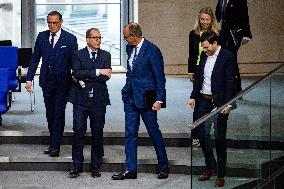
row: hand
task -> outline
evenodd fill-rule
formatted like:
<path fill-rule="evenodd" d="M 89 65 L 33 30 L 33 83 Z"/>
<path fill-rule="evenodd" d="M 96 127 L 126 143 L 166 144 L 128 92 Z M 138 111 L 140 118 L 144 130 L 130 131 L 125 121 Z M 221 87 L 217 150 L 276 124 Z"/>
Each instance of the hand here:
<path fill-rule="evenodd" d="M 110 79 L 112 71 L 111 69 L 100 69 L 99 73 L 102 75 L 105 75 L 109 77 Z"/>
<path fill-rule="evenodd" d="M 225 107 L 221 112 L 221 114 L 229 114 L 231 109 L 230 107 Z"/>
<path fill-rule="evenodd" d="M 25 87 L 28 92 L 32 92 L 32 82 L 26 82 L 26 86 Z"/>
<path fill-rule="evenodd" d="M 187 103 L 188 107 L 190 108 L 194 108 L 195 106 L 195 100 L 193 99 L 189 99 Z"/>
<path fill-rule="evenodd" d="M 194 73 L 188 73 L 189 78 L 192 82 L 194 79 Z"/>
<path fill-rule="evenodd" d="M 77 82 L 77 80 L 72 74 L 72 80 L 75 82 Z"/>
<path fill-rule="evenodd" d="M 243 38 L 241 43 L 242 45 L 246 45 L 249 41 L 248 39 Z"/>
<path fill-rule="evenodd" d="M 156 101 L 153 105 L 152 110 L 155 111 L 156 111 L 161 109 L 161 103 L 157 102 Z"/>

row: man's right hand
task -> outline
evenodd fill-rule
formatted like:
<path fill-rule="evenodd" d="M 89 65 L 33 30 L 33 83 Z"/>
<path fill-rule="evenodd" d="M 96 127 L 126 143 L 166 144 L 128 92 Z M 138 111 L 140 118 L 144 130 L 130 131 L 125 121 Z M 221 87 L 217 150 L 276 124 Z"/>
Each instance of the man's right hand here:
<path fill-rule="evenodd" d="M 28 92 L 32 92 L 32 82 L 26 82 L 26 86 L 25 87 Z"/>
<path fill-rule="evenodd" d="M 99 73 L 102 75 L 105 75 L 109 77 L 110 79 L 112 71 L 111 69 L 100 69 Z"/>

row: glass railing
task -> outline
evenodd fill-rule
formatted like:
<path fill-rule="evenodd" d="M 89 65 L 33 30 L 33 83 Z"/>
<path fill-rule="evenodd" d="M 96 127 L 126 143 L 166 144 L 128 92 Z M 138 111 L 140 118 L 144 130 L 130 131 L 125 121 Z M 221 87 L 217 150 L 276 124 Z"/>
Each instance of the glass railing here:
<path fill-rule="evenodd" d="M 282 65 L 248 87 L 229 102 L 223 106 L 199 119 L 190 126 L 195 130 L 200 130 L 204 129 L 202 133 L 208 133 L 208 144 L 212 145 L 214 156 L 217 162 L 216 146 L 221 146 L 224 141 L 215 144 L 215 133 L 213 128 L 220 127 L 225 124 L 216 124 L 216 120 L 220 115 L 221 110 L 230 104 L 236 109 L 232 109 L 228 117 L 226 137 L 227 154 L 225 178 L 225 184 L 223 188 L 261 188 L 261 184 L 269 182 L 280 169 L 283 169 L 284 145 L 284 94 L 284 65 Z M 200 176 L 206 168 L 205 159 L 201 146 L 192 146 L 191 163 L 192 184 L 191 188 L 196 189 L 206 189 L 214 187 L 217 177 L 217 168 L 219 176 L 222 175 L 221 168 L 216 165 L 212 159 L 207 158 L 207 166 L 213 165 L 213 174 L 209 180 L 200 181 Z M 208 145 L 204 145 L 203 149 L 208 149 Z M 220 140 L 220 135 L 216 135 Z M 223 151 L 218 147 L 218 151 Z"/>

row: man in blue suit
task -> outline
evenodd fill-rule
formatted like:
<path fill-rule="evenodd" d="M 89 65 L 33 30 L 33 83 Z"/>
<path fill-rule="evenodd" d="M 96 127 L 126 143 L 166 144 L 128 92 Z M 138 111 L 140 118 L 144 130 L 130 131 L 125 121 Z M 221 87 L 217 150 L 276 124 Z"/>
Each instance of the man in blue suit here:
<path fill-rule="evenodd" d="M 33 54 L 28 68 L 26 88 L 28 92 L 32 91 L 32 81 L 41 58 L 42 58 L 42 62 L 40 71 L 39 84 L 43 91 L 44 102 L 46 109 L 46 116 L 48 124 L 49 134 L 50 132 L 49 147 L 43 152 L 53 157 L 59 157 L 61 139 L 64 130 L 65 120 L 65 111 L 67 99 L 66 99 L 70 89 L 72 80 L 71 73 L 71 63 L 73 54 L 77 51 L 78 47 L 76 37 L 61 28 L 63 22 L 61 13 L 53 11 L 48 14 L 47 19 L 49 30 L 44 31 L 39 33 L 36 40 Z"/>
<path fill-rule="evenodd" d="M 211 112 L 215 107 L 219 107 L 223 105 L 227 102 L 234 96 L 233 87 L 235 71 L 235 59 L 233 54 L 227 50 L 223 49 L 218 43 L 218 37 L 216 33 L 212 31 L 205 31 L 201 37 L 201 43 L 203 48 L 206 53 L 202 53 L 200 63 L 200 67 L 193 84 L 193 89 L 188 104 L 189 107 L 194 108 L 197 120 L 206 114 Z M 231 106 L 228 106 L 223 109 L 218 116 L 215 127 L 215 142 L 217 157 L 217 178 L 214 186 L 220 187 L 224 186 L 227 154 L 226 149 L 226 137 L 227 121 Z M 210 132 L 211 124 L 201 124 L 198 128 L 200 144 L 205 157 L 206 169 L 199 178 L 200 181 L 209 180 L 212 175 L 212 171 L 216 164 L 216 161 L 213 154 L 212 145 L 210 145 Z"/>
<path fill-rule="evenodd" d="M 130 23 L 124 27 L 123 32 L 124 38 L 128 44 L 126 48 L 128 59 L 126 78 L 126 83 L 122 90 L 122 99 L 124 103 L 125 119 L 125 152 L 126 156 L 125 165 L 125 171 L 113 175 L 112 180 L 137 179 L 137 143 L 140 120 L 140 116 L 141 116 L 154 145 L 156 151 L 158 162 L 158 179 L 163 179 L 167 178 L 169 173 L 168 160 L 162 135 L 157 122 L 157 111 L 161 109 L 162 103 L 166 103 L 166 98 L 164 66 L 163 58 L 161 52 L 158 47 L 143 37 L 141 27 L 136 23 Z M 155 98 L 149 110 L 144 108 L 144 96 L 146 90 L 153 90 L 156 94 Z"/>
<path fill-rule="evenodd" d="M 102 163 L 104 154 L 103 143 L 103 131 L 105 120 L 106 106 L 111 104 L 106 83 L 111 77 L 111 54 L 108 52 L 100 49 L 101 41 L 101 32 L 96 28 L 89 28 L 86 33 L 86 37 L 87 47 L 78 51 L 74 57 L 73 60 L 72 66 L 74 81 L 72 85 L 68 99 L 73 105 L 73 131 L 72 158 L 74 167 L 70 172 L 70 177 L 75 178 L 79 176 L 79 173 L 83 173 L 83 166 L 84 158 L 83 154 L 84 142 L 84 138 L 87 128 L 87 118 L 90 117 L 90 125 L 92 136 L 91 163 L 92 177 L 100 177 L 101 175 L 99 171 Z"/>

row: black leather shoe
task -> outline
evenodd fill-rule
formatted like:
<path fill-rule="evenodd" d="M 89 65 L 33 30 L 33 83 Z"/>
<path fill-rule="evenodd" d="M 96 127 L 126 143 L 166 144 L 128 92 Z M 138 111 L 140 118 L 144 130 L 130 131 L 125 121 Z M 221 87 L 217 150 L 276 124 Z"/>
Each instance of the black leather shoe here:
<path fill-rule="evenodd" d="M 53 148 L 49 147 L 45 150 L 44 149 L 44 154 L 50 154 L 50 152 L 52 149 Z"/>
<path fill-rule="evenodd" d="M 92 177 L 96 178 L 97 177 L 101 177 L 101 172 L 100 174 L 99 169 L 93 169 L 92 172 Z"/>
<path fill-rule="evenodd" d="M 59 150 L 53 150 L 53 148 L 50 152 L 50 156 L 53 157 L 59 157 Z"/>
<path fill-rule="evenodd" d="M 161 171 L 161 169 L 158 173 L 158 179 L 164 179 L 168 178 L 169 172 L 170 171 Z"/>
<path fill-rule="evenodd" d="M 114 174 L 111 178 L 114 180 L 118 180 L 131 179 L 137 179 L 137 172 L 126 171 L 124 172 Z"/>
<path fill-rule="evenodd" d="M 81 168 L 77 169 L 74 169 L 70 171 L 70 178 L 77 178 L 79 176 L 81 175 L 79 174 L 83 172 L 83 169 Z"/>

